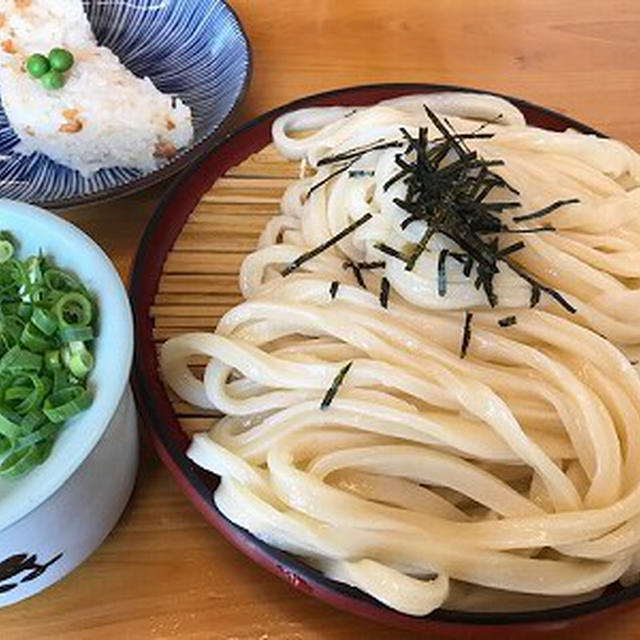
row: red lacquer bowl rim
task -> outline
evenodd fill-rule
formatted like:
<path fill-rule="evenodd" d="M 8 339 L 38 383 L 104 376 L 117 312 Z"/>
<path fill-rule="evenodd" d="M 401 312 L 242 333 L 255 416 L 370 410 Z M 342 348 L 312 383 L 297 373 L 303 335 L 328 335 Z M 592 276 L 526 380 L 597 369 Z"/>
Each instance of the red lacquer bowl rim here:
<path fill-rule="evenodd" d="M 209 187 L 230 167 L 237 164 L 269 143 L 272 121 L 284 112 L 312 106 L 372 104 L 380 100 L 407 94 L 446 91 L 488 93 L 506 98 L 522 110 L 530 123 L 549 129 L 560 130 L 570 127 L 586 133 L 602 136 L 599 132 L 562 114 L 517 98 L 463 87 L 434 84 L 405 83 L 356 86 L 315 94 L 276 108 L 247 123 L 228 136 L 186 174 L 179 177 L 158 207 L 148 225 L 138 250 L 132 271 L 130 293 L 134 313 L 136 345 L 133 381 L 138 406 L 158 454 L 186 495 L 201 513 L 225 538 L 256 563 L 289 582 L 296 588 L 338 608 L 395 627 L 418 632 L 438 632 L 448 635 L 471 637 L 517 628 L 521 631 L 551 631 L 577 621 L 590 622 L 615 608 L 616 613 L 640 595 L 640 585 L 608 591 L 597 599 L 579 604 L 541 611 L 516 613 L 470 613 L 439 610 L 424 618 L 417 618 L 401 614 L 388 608 L 357 590 L 328 579 L 299 560 L 260 541 L 222 516 L 212 500 L 213 475 L 196 468 L 184 454 L 189 440 L 180 427 L 157 371 L 157 361 L 150 312 L 165 260 L 189 215 Z"/>

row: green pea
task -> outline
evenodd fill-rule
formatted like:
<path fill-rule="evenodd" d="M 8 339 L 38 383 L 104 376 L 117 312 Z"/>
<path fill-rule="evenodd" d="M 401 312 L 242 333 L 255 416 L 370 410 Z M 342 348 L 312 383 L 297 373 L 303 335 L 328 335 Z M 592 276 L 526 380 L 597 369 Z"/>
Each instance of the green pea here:
<path fill-rule="evenodd" d="M 48 72 L 50 68 L 49 60 L 42 54 L 37 53 L 30 56 L 27 61 L 26 66 L 27 70 L 32 77 L 39 78 Z"/>
<path fill-rule="evenodd" d="M 61 72 L 54 69 L 51 69 L 44 75 L 40 79 L 44 87 L 49 90 L 57 90 L 63 87 L 65 82 L 64 76 Z"/>
<path fill-rule="evenodd" d="M 61 49 L 58 48 L 49 50 L 49 63 L 52 69 L 63 72 L 65 71 L 69 71 L 73 65 L 73 54 L 66 49 Z"/>
<path fill-rule="evenodd" d="M 55 48 L 50 51 L 48 59 L 52 69 L 62 72 L 68 71 L 74 65 L 74 58 L 71 52 L 63 48 Z"/>

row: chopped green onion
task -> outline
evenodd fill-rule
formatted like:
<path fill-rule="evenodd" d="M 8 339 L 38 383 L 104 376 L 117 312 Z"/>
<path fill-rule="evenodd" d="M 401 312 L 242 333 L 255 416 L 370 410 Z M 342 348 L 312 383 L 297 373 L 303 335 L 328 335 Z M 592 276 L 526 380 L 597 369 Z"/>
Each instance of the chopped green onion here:
<path fill-rule="evenodd" d="M 42 332 L 33 324 L 29 322 L 24 328 L 20 338 L 20 343 L 29 350 L 38 353 L 42 353 L 53 347 L 52 338 L 46 335 Z"/>
<path fill-rule="evenodd" d="M 55 423 L 63 422 L 89 407 L 92 401 L 92 395 L 90 391 L 81 386 L 72 386 L 53 393 L 45 400 L 42 410 L 49 420 Z"/>
<path fill-rule="evenodd" d="M 40 407 L 45 398 L 51 390 L 52 382 L 49 378 L 44 378 L 34 374 L 20 375 L 14 380 L 14 384 L 6 389 L 4 393 L 4 399 L 5 403 L 12 407 L 15 412 L 20 415 L 26 415 Z"/>
<path fill-rule="evenodd" d="M 78 378 L 83 378 L 93 369 L 94 361 L 93 356 L 86 347 L 83 342 L 72 342 L 62 350 L 62 358 L 64 363 L 74 376 Z"/>
<path fill-rule="evenodd" d="M 62 343 L 82 342 L 94 340 L 93 328 L 87 326 L 85 327 L 71 327 L 60 329 L 58 335 Z"/>
<path fill-rule="evenodd" d="M 12 386 L 7 389 L 4 394 L 4 400 L 9 403 L 16 400 L 23 400 L 30 395 L 30 390 L 28 386 Z"/>
<path fill-rule="evenodd" d="M 64 292 L 58 291 L 59 290 L 46 289 L 44 296 L 41 302 L 41 304 L 50 308 L 64 295 Z"/>
<path fill-rule="evenodd" d="M 51 371 L 62 368 L 61 354 L 60 350 L 49 350 L 44 355 L 44 366 L 46 370 Z"/>
<path fill-rule="evenodd" d="M 20 319 L 26 322 L 30 320 L 33 310 L 32 305 L 24 302 L 22 302 L 17 305 L 17 314 Z"/>
<path fill-rule="evenodd" d="M 22 431 L 20 424 L 20 416 L 9 409 L 4 408 L 0 408 L 0 434 L 9 439 L 10 441 L 15 442 L 21 433 Z"/>
<path fill-rule="evenodd" d="M 40 410 L 33 411 L 22 418 L 20 422 L 20 427 L 23 434 L 28 434 L 35 430 L 45 423 L 49 421 L 42 411 Z"/>
<path fill-rule="evenodd" d="M 32 256 L 25 261 L 25 266 L 28 282 L 32 284 L 38 284 L 43 283 L 43 266 L 44 260 L 39 256 Z"/>
<path fill-rule="evenodd" d="M 55 315 L 49 310 L 45 308 L 37 307 L 32 311 L 31 322 L 43 333 L 48 336 L 54 335 L 58 327 L 58 324 Z"/>
<path fill-rule="evenodd" d="M 72 275 L 57 269 L 51 269 L 47 270 L 44 274 L 44 282 L 49 289 L 64 292 L 69 292 L 83 289 L 81 283 Z"/>
<path fill-rule="evenodd" d="M 2 239 L 4 240 L 0 240 L 0 264 L 6 262 L 13 257 L 14 251 L 13 245 L 10 241 Z"/>
<path fill-rule="evenodd" d="M 32 285 L 29 291 L 29 300 L 32 304 L 37 305 L 42 305 L 47 303 L 47 298 L 49 291 L 45 286 L 36 284 Z M 63 294 L 59 294 L 53 302 L 54 302 Z"/>
<path fill-rule="evenodd" d="M 55 369 L 52 371 L 53 377 L 53 385 L 52 390 L 54 393 L 71 385 L 67 371 L 63 369 Z"/>
<path fill-rule="evenodd" d="M 0 466 L 0 475 L 9 478 L 17 477 L 27 472 L 42 462 L 48 456 L 53 445 L 53 440 L 48 440 L 24 449 L 17 450 L 5 457 Z"/>
<path fill-rule="evenodd" d="M 7 349 L 15 345 L 19 342 L 25 323 L 17 315 L 9 315 L 4 317 L 0 316 L 0 336 L 5 347 Z"/>
<path fill-rule="evenodd" d="M 46 459 L 65 421 L 88 407 L 92 402 L 92 392 L 87 388 L 86 379 L 95 364 L 89 346 L 93 340 L 97 310 L 88 291 L 76 277 L 52 266 L 42 254 L 21 260 L 15 258 L 15 244 L 7 233 L 0 232 L 0 477 L 17 477 L 29 471 Z"/>
<path fill-rule="evenodd" d="M 81 354 L 75 354 L 70 357 L 68 366 L 71 372 L 78 378 L 84 378 L 93 369 L 94 363 L 94 359 L 92 355 L 89 351 L 87 351 Z"/>
<path fill-rule="evenodd" d="M 4 437 L 0 437 L 0 456 L 4 455 L 5 454 L 10 451 L 13 447 L 12 443 L 8 438 Z"/>
<path fill-rule="evenodd" d="M 0 265 L 0 294 L 7 299 L 12 300 L 18 300 L 19 298 L 21 289 L 26 285 L 27 278 L 25 269 L 21 262 L 15 259 L 11 259 Z"/>
<path fill-rule="evenodd" d="M 43 360 L 42 356 L 30 352 L 20 348 L 18 345 L 15 345 L 0 358 L 0 374 L 6 371 L 14 373 L 33 371 L 37 372 L 41 369 Z"/>
<path fill-rule="evenodd" d="M 44 423 L 39 428 L 24 436 L 20 437 L 16 448 L 20 449 L 32 446 L 36 444 L 54 437 L 60 429 L 60 425 L 46 420 L 46 417 Z"/>
<path fill-rule="evenodd" d="M 71 292 L 62 296 L 54 305 L 52 310 L 56 317 L 61 328 L 74 327 L 83 327 L 89 325 L 92 319 L 92 309 L 90 300 L 84 295 L 78 292 Z"/>
<path fill-rule="evenodd" d="M 0 306 L 3 315 L 18 315 L 18 311 L 20 306 L 19 302 L 12 301 L 10 302 L 3 302 Z"/>

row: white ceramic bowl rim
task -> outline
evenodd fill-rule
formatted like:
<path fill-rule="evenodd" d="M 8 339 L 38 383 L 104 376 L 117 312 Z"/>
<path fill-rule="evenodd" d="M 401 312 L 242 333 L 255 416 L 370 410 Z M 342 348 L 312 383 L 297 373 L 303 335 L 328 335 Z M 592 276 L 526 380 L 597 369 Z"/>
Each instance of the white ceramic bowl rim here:
<path fill-rule="evenodd" d="M 97 297 L 99 312 L 99 331 L 95 346 L 95 368 L 90 378 L 95 394 L 92 406 L 66 425 L 59 436 L 49 458 L 41 465 L 22 478 L 15 480 L 0 480 L 0 531 L 21 519 L 52 495 L 69 478 L 96 446 L 113 416 L 127 384 L 133 356 L 133 324 L 127 293 L 114 266 L 99 246 L 79 229 L 55 215 L 33 206 L 0 198 L 0 230 L 10 231 L 20 243 L 19 256 L 33 255 L 40 249 L 52 257 L 56 265 L 74 272 Z"/>

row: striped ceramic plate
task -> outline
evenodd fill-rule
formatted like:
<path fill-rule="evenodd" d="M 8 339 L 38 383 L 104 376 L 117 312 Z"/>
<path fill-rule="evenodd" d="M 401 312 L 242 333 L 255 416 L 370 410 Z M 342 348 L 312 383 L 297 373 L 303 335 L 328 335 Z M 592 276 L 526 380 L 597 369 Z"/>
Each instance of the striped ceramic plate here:
<path fill-rule="evenodd" d="M 136 170 L 117 168 L 101 170 L 88 179 L 40 154 L 26 156 L 13 152 L 19 140 L 0 108 L 0 197 L 15 199 L 55 208 L 86 204 L 130 193 L 154 184 L 185 167 L 213 146 L 245 93 L 250 78 L 251 56 L 247 38 L 236 16 L 223 0 L 82 0 L 99 43 L 111 48 L 131 71 L 140 76 L 149 76 L 161 91 L 180 96 L 192 109 L 195 131 L 194 142 L 160 168 L 146 175 Z"/>

